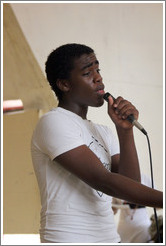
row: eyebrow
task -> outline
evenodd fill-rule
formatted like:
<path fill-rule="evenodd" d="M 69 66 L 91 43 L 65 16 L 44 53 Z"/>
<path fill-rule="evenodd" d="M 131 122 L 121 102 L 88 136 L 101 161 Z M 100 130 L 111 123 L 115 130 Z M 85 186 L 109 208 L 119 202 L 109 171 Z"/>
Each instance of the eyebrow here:
<path fill-rule="evenodd" d="M 99 61 L 97 59 L 93 64 L 93 62 L 85 65 L 81 70 L 85 70 L 85 69 L 90 67 L 94 64 L 99 64 Z"/>

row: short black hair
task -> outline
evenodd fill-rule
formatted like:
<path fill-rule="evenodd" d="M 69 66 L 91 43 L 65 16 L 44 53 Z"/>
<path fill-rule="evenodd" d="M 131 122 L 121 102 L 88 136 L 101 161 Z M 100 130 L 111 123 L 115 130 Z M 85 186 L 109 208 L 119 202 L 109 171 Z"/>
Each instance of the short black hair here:
<path fill-rule="evenodd" d="M 74 63 L 73 62 L 75 58 L 78 58 L 84 54 L 87 54 L 94 53 L 94 50 L 86 45 L 73 43 L 69 43 L 61 46 L 54 50 L 50 53 L 45 64 L 45 70 L 47 78 L 48 81 L 52 89 L 55 93 L 59 101 L 62 97 L 63 92 L 58 88 L 56 83 L 58 78 L 59 79 L 69 79 L 70 77 L 70 73 L 73 68 Z"/>

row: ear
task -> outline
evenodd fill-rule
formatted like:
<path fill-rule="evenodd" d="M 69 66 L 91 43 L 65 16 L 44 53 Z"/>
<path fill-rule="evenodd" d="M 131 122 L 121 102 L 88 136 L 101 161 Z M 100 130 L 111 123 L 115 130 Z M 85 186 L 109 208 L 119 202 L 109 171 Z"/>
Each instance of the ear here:
<path fill-rule="evenodd" d="M 69 81 L 64 79 L 58 79 L 56 83 L 58 88 L 62 91 L 64 92 L 68 92 L 69 91 L 71 86 L 70 85 Z"/>

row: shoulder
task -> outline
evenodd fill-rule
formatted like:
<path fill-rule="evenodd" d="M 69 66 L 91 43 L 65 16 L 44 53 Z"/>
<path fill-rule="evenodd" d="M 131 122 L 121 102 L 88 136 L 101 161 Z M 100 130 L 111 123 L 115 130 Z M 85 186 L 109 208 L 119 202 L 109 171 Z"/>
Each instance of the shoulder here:
<path fill-rule="evenodd" d="M 68 111 L 62 110 L 57 108 L 57 109 L 52 110 L 41 117 L 37 125 L 32 138 L 32 147 L 34 146 L 38 149 L 44 153 L 46 153 L 52 160 L 57 156 L 65 152 L 84 144 L 84 142 L 81 137 L 82 135 L 81 128 L 79 124 L 79 118 L 73 113 Z"/>
<path fill-rule="evenodd" d="M 64 128 L 68 127 L 72 124 L 74 126 L 79 124 L 79 117 L 73 113 L 62 108 L 56 107 L 58 108 L 55 108 L 45 114 L 40 118 L 38 123 L 37 126 L 38 128 L 43 127 L 59 128 L 66 127 Z"/>
<path fill-rule="evenodd" d="M 43 141 L 43 139 L 60 139 L 64 137 L 65 139 L 69 137 L 77 137 L 81 135 L 82 131 L 81 125 L 81 121 L 78 116 L 71 112 L 66 110 L 64 110 L 61 108 L 56 108 L 52 110 L 43 115 L 39 120 L 34 131 L 33 136 L 33 140 L 34 138 L 40 141 Z"/>
<path fill-rule="evenodd" d="M 64 112 L 66 111 L 58 107 L 57 108 L 53 108 L 53 109 L 46 113 L 40 118 L 39 123 L 42 122 L 48 121 L 52 119 L 62 120 L 67 118 L 70 119 L 69 115 Z"/>

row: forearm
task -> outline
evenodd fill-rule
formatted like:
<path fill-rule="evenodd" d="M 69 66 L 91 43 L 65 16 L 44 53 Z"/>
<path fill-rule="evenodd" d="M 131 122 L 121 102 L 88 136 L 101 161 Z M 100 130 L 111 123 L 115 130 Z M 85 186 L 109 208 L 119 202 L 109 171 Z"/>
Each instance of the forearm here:
<path fill-rule="evenodd" d="M 162 208 L 163 206 L 163 194 L 162 192 L 148 187 L 138 182 L 124 176 L 118 174 L 112 173 L 107 173 L 104 178 L 103 182 L 101 185 L 100 190 L 105 193 L 109 195 L 132 203 L 151 207 Z"/>
<path fill-rule="evenodd" d="M 55 158 L 55 161 L 60 164 L 60 165 L 78 178 L 89 185 L 94 189 L 102 192 L 110 196 L 116 197 L 133 203 L 142 205 L 146 206 L 157 207 L 162 207 L 162 192 L 157 191 L 147 187 L 138 182 L 124 176 L 116 173 L 110 172 L 104 167 L 99 159 L 86 145 L 83 145 L 78 147 L 64 153 Z"/>
<path fill-rule="evenodd" d="M 138 158 L 134 140 L 133 130 L 132 128 L 128 130 L 118 129 L 117 127 L 117 132 L 119 140 L 120 148 L 120 157 L 118 173 L 135 180 L 140 182 L 141 181 L 140 174 L 140 170 Z"/>

